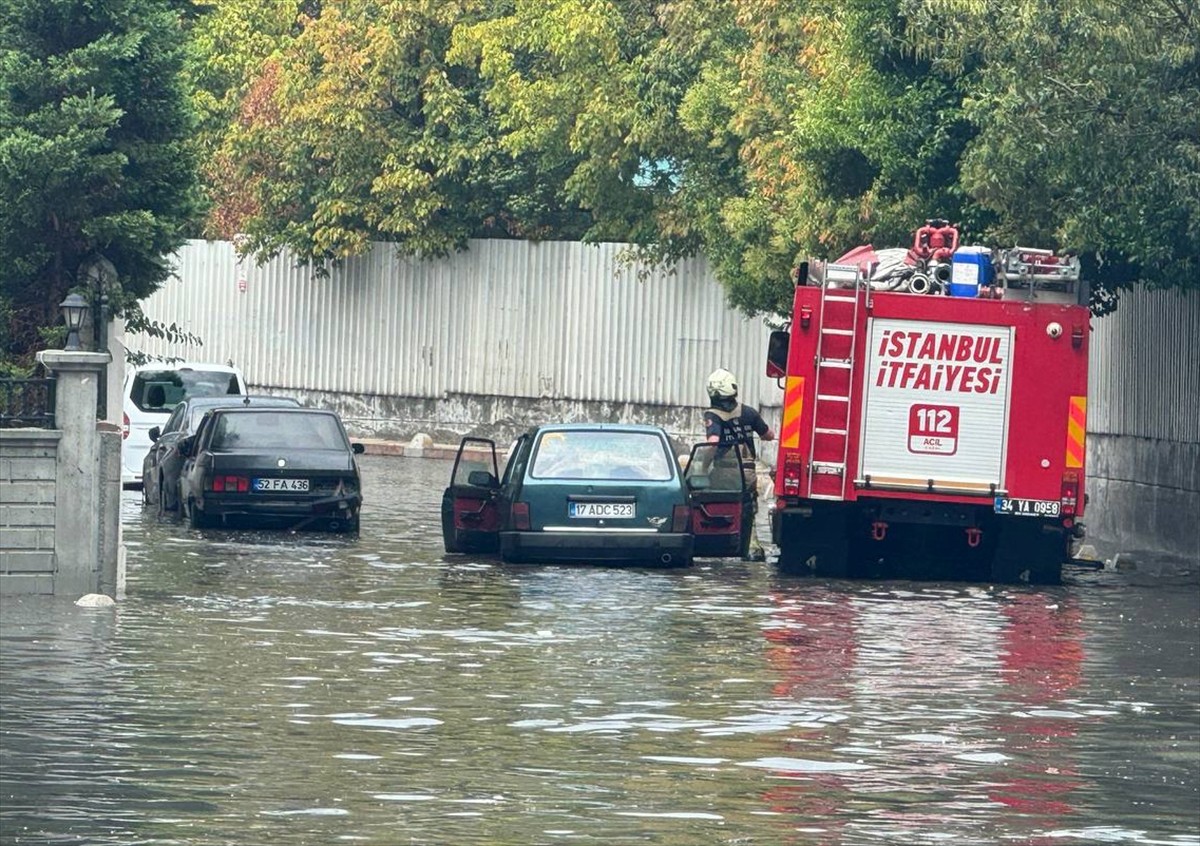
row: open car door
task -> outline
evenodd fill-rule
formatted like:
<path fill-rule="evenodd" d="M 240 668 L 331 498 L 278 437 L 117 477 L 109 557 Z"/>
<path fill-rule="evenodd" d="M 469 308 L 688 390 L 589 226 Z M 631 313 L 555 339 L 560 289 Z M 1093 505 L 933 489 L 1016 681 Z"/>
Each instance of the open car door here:
<path fill-rule="evenodd" d="M 467 437 L 462 440 L 455 458 L 450 484 L 443 493 L 441 515 L 444 544 L 446 553 L 495 552 L 498 548 L 500 523 L 498 501 L 499 484 L 495 443 L 487 439 Z"/>
<path fill-rule="evenodd" d="M 685 480 L 690 497 L 691 513 L 690 529 L 694 537 L 694 555 L 702 557 L 726 557 L 741 556 L 747 553 L 754 516 L 754 461 L 743 447 L 724 447 L 714 443 L 701 443 L 693 447 L 685 473 Z"/>

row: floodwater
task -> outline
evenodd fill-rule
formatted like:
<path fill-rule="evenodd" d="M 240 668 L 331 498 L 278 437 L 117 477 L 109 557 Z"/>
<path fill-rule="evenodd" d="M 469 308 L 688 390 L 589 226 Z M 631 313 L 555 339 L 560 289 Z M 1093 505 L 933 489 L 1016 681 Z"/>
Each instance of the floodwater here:
<path fill-rule="evenodd" d="M 142 514 L 137 493 L 126 492 L 122 518 L 129 552 L 127 597 L 113 609 L 83 609 L 66 599 L 5 598 L 0 626 L 0 838 L 4 844 L 675 844 L 1200 844 L 1200 588 L 1128 586 L 1111 574 L 1076 574 L 1061 588 L 820 580 L 778 576 L 770 564 L 702 560 L 689 570 L 504 565 L 493 559 L 442 556 L 438 508 L 447 462 L 367 456 L 362 461 L 367 497 L 360 538 L 192 530 Z"/>

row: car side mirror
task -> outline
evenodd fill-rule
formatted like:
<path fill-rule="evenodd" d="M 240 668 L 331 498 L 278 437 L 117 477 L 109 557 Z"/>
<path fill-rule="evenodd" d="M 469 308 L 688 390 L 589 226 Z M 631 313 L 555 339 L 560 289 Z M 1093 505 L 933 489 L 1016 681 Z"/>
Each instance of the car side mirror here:
<path fill-rule="evenodd" d="M 494 488 L 498 486 L 498 482 L 494 476 L 489 472 L 484 470 L 476 470 L 470 472 L 468 476 L 468 485 L 476 487 Z"/>
<path fill-rule="evenodd" d="M 365 446 L 361 443 L 356 442 L 351 444 L 353 453 L 357 455 L 365 453 Z"/>
<path fill-rule="evenodd" d="M 769 338 L 767 357 L 766 375 L 771 378 L 784 378 L 787 374 L 787 362 L 790 338 L 789 332 L 782 330 L 771 331 Z"/>
<path fill-rule="evenodd" d="M 157 442 L 161 435 L 161 430 L 159 426 L 154 426 L 149 430 L 148 435 L 149 439 L 153 442 Z"/>
<path fill-rule="evenodd" d="M 180 455 L 191 457 L 195 442 L 195 436 L 193 435 L 182 438 L 178 441 L 176 448 Z"/>

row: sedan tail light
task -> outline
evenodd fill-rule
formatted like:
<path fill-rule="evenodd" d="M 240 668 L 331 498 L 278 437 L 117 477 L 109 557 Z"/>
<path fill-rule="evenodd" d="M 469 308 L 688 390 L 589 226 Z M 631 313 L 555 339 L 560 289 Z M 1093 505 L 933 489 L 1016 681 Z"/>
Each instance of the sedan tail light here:
<path fill-rule="evenodd" d="M 511 509 L 511 522 L 514 529 L 519 530 L 529 530 L 531 525 L 529 507 L 528 503 L 522 502 L 513 502 Z"/>
<path fill-rule="evenodd" d="M 247 477 L 231 475 L 217 475 L 213 477 L 211 490 L 215 492 L 247 492 L 249 489 L 249 481 Z"/>
<path fill-rule="evenodd" d="M 672 521 L 672 533 L 686 533 L 691 520 L 691 508 L 687 505 L 675 505 L 673 508 Z"/>

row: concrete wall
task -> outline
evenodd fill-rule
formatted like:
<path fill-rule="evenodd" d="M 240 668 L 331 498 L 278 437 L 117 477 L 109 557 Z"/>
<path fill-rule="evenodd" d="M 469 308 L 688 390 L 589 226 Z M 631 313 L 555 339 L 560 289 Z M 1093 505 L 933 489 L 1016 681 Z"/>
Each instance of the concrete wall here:
<path fill-rule="evenodd" d="M 74 598 L 98 592 L 118 599 L 123 591 L 119 566 L 121 555 L 120 520 L 120 460 L 121 438 L 119 427 L 96 420 L 99 375 L 109 362 L 108 353 L 44 351 L 38 359 L 57 376 L 55 411 L 57 430 L 23 429 L 0 430 L 0 594 L 55 594 Z"/>
<path fill-rule="evenodd" d="M 1086 519 L 1090 538 L 1111 554 L 1121 551 L 1147 554 L 1151 557 L 1174 557 L 1200 565 L 1200 444 L 1116 435 L 1092 434 L 1089 444 L 1091 506 Z"/>
<path fill-rule="evenodd" d="M 1088 448 L 1087 462 L 1089 503 L 1086 519 L 1089 539 L 1106 558 L 1122 552 L 1142 560 L 1173 564 L 1174 569 L 1200 574 L 1200 365 L 1200 292 L 1138 291 L 1123 293 L 1116 313 L 1093 320 L 1089 368 Z"/>
<path fill-rule="evenodd" d="M 54 430 L 15 429 L 0 431 L 0 565 L 0 593 L 53 593 L 53 582 L 57 564 L 55 527 L 57 479 L 57 452 L 61 433 Z"/>

